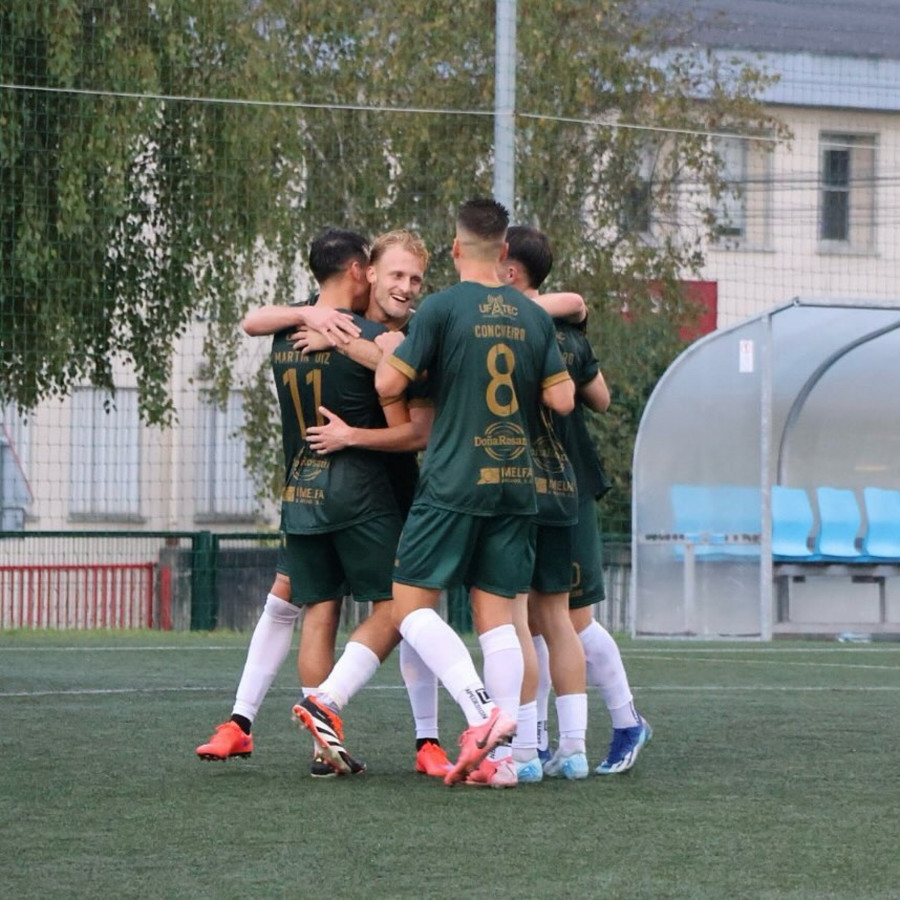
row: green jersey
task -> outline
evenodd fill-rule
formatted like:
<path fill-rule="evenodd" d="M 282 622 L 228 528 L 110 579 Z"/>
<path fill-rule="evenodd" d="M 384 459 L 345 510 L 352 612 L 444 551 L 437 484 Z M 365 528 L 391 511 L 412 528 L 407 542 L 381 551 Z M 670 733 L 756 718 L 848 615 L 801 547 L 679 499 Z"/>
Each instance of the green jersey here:
<path fill-rule="evenodd" d="M 537 498 L 537 513 L 535 520 L 538 524 L 557 526 L 574 525 L 578 520 L 578 497 L 574 470 L 561 437 L 562 425 L 567 417 L 557 416 L 541 404 L 538 417 L 538 436 L 533 442 L 532 448 L 535 471 L 535 483 Z"/>
<path fill-rule="evenodd" d="M 401 514 L 405 519 L 413 501 L 418 481 L 419 471 L 417 453 L 384 451 L 384 460 L 387 467 L 392 486 Z M 405 398 L 409 408 L 417 406 L 431 406 L 430 391 L 427 377 L 410 384 Z M 401 330 L 405 335 L 408 331 L 408 322 Z"/>
<path fill-rule="evenodd" d="M 512 287 L 489 287 L 473 282 L 463 282 L 424 299 L 412 321 L 407 338 L 388 362 L 412 380 L 427 371 L 435 410 L 434 423 L 422 467 L 415 502 L 473 515 L 533 515 L 537 512 L 531 442 L 538 436 L 538 412 L 541 390 L 569 377 L 556 343 L 552 319 L 534 303 Z"/>
<path fill-rule="evenodd" d="M 320 455 L 311 450 L 305 436 L 309 426 L 326 424 L 318 410 L 321 405 L 332 410 L 351 426 L 366 428 L 384 428 L 386 423 L 374 384 L 373 372 L 336 352 L 328 350 L 305 355 L 293 349 L 288 336 L 295 329 L 287 329 L 274 336 L 271 360 L 281 411 L 284 455 L 286 468 L 282 498 L 281 529 L 290 534 L 310 534 L 334 531 L 389 513 L 398 514 L 398 508 L 385 459 L 388 454 L 357 448 L 347 448 L 334 454 Z M 385 330 L 383 326 L 354 315 L 362 336 L 370 340 Z"/>
<path fill-rule="evenodd" d="M 582 403 L 576 400 L 575 410 L 567 417 L 552 416 L 555 426 L 574 468 L 575 479 L 581 496 L 597 499 L 609 490 L 610 485 L 588 430 Z M 585 385 L 593 380 L 600 370 L 593 349 L 582 329 L 556 319 L 555 323 L 558 344 L 569 373 L 577 386 Z"/>
<path fill-rule="evenodd" d="M 385 451 L 383 454 L 393 489 L 401 514 L 405 519 L 413 502 L 419 475 L 417 452 L 401 452 Z M 405 397 L 408 407 L 431 405 L 428 381 L 425 377 L 410 385 Z"/>

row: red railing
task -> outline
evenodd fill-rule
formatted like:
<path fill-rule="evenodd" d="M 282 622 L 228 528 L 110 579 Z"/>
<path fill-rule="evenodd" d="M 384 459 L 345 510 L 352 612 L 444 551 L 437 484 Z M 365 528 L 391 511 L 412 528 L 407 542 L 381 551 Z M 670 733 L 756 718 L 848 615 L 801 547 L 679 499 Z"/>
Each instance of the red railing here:
<path fill-rule="evenodd" d="M 59 629 L 121 629 L 153 627 L 153 610 L 155 563 L 113 564 L 0 566 L 0 628 Z"/>

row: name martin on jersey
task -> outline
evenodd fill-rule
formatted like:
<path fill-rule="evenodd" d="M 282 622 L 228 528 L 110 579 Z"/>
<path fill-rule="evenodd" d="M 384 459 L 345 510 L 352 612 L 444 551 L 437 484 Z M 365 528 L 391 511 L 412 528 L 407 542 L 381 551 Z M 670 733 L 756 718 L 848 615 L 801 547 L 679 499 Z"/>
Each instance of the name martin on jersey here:
<path fill-rule="evenodd" d="M 287 364 L 291 365 L 306 364 L 329 365 L 332 351 L 321 351 L 304 355 L 300 350 L 287 350 L 283 351 L 276 351 L 271 355 L 275 364 Z"/>

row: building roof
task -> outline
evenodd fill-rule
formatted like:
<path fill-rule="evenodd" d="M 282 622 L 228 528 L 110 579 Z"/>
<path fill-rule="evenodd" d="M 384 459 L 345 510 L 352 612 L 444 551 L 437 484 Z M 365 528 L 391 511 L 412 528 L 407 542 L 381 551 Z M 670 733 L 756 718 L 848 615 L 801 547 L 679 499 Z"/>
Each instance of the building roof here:
<path fill-rule="evenodd" d="M 636 0 L 639 13 L 648 16 L 661 16 L 668 32 L 663 36 L 676 47 L 691 46 L 745 59 L 780 77 L 777 83 L 763 91 L 760 99 L 773 104 L 900 112 L 900 0 Z"/>
<path fill-rule="evenodd" d="M 694 22 L 685 36 L 701 46 L 780 53 L 802 53 L 875 59 L 900 59 L 900 6 L 896 0 L 638 0 L 647 10 L 677 17 L 692 15 Z"/>

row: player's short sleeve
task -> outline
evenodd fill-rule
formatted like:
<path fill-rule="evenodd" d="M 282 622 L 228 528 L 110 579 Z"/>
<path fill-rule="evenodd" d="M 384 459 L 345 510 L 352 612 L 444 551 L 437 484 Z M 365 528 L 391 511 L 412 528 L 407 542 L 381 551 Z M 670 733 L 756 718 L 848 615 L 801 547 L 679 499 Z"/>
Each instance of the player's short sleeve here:
<path fill-rule="evenodd" d="M 420 305 L 416 313 L 411 319 L 407 336 L 387 362 L 412 381 L 431 366 L 437 349 L 438 337 L 441 332 L 442 318 L 440 306 L 426 298 Z"/>
<path fill-rule="evenodd" d="M 541 382 L 541 388 L 545 389 L 558 383 L 571 379 L 560 351 L 552 321 L 548 315 L 546 320 L 548 327 L 544 328 L 545 349 Z"/>
<path fill-rule="evenodd" d="M 433 405 L 433 397 L 432 384 L 426 372 L 415 381 L 411 382 L 407 390 L 406 397 L 407 401 L 410 406 L 417 405 L 415 406 Z"/>
<path fill-rule="evenodd" d="M 587 384 L 594 380 L 600 371 L 599 364 L 592 347 L 587 338 L 581 332 L 576 332 L 575 337 L 576 351 L 574 355 L 572 370 L 572 378 L 578 386 Z"/>

